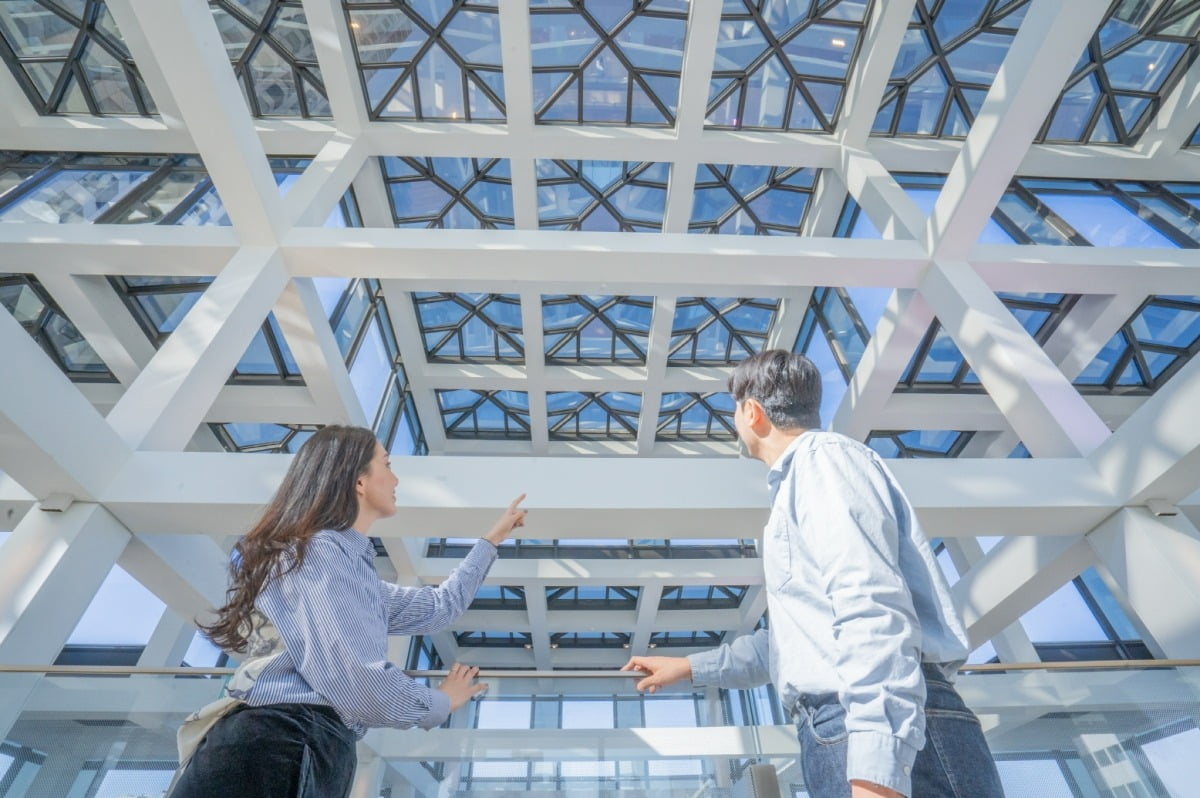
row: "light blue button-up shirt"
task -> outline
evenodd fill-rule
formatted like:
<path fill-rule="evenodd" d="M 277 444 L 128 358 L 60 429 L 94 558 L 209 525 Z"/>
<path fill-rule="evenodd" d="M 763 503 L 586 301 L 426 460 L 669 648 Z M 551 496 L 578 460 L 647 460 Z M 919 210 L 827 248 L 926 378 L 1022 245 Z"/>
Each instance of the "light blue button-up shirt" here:
<path fill-rule="evenodd" d="M 941 663 L 951 678 L 968 653 L 966 631 L 951 602 L 949 588 L 910 505 L 895 478 L 873 450 L 841 434 L 813 430 L 796 437 L 767 475 L 773 509 L 764 531 L 762 555 L 771 626 L 716 649 L 689 656 L 694 684 L 741 688 L 774 682 L 786 709 L 793 710 L 800 696 L 835 693 L 845 709 L 848 735 L 848 779 L 861 779 L 911 795 L 911 768 L 917 752 L 925 744 L 924 713 L 925 687 L 920 662 Z"/>
<path fill-rule="evenodd" d="M 444 630 L 467 609 L 497 555 L 497 547 L 482 539 L 440 586 L 403 587 L 380 580 L 374 568 L 375 549 L 369 538 L 353 530 L 338 531 L 324 530 L 311 537 L 302 566 L 267 583 L 255 605 L 274 624 L 287 650 L 267 665 L 243 699 L 252 705 L 292 702 L 332 706 L 344 723 L 361 738 L 370 727 L 437 727 L 450 715 L 448 695 L 416 682 L 388 660 L 387 641 L 388 634 L 427 634 Z"/>

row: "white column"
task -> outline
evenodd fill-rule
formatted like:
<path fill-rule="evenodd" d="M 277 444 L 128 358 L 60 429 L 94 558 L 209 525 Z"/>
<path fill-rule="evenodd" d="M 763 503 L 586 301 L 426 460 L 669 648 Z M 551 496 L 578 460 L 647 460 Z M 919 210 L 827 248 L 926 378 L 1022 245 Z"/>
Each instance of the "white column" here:
<path fill-rule="evenodd" d="M 1122 589 L 1140 625 L 1148 632 L 1163 655 L 1172 658 L 1200 658 L 1200 571 L 1200 533 L 1184 515 L 1156 516 L 1144 507 L 1129 507 L 1120 511 L 1087 535 L 1086 540 L 1099 559 L 1098 568 L 1104 570 Z"/>

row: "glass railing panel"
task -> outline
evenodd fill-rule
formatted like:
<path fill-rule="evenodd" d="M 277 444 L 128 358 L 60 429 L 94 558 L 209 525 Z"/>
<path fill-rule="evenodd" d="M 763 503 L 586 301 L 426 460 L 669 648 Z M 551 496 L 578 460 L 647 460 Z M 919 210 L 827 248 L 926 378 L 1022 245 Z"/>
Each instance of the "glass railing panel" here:
<path fill-rule="evenodd" d="M 633 678 L 606 671 L 550 672 L 484 671 L 488 692 L 453 715 L 444 728 L 430 730 L 373 730 L 359 751 L 387 767 L 360 767 L 360 779 L 373 773 L 374 783 L 357 785 L 355 794 L 407 798 L 445 798 L 533 792 L 569 796 L 621 794 L 625 796 L 746 796 L 748 767 L 767 762 L 776 770 L 783 796 L 805 795 L 795 730 L 779 710 L 770 691 L 728 691 L 679 684 L 650 697 L 636 693 Z M 1157 662 L 1118 669 L 1038 669 L 977 672 L 960 675 L 959 690 L 980 718 L 1009 796 L 1193 796 L 1200 772 L 1200 665 L 1167 667 Z M 152 674 L 16 673 L 0 666 L 0 798 L 160 798 L 175 769 L 175 730 L 186 714 L 218 696 L 226 670 L 204 677 Z M 417 678 L 437 680 L 436 672 L 420 672 Z"/>

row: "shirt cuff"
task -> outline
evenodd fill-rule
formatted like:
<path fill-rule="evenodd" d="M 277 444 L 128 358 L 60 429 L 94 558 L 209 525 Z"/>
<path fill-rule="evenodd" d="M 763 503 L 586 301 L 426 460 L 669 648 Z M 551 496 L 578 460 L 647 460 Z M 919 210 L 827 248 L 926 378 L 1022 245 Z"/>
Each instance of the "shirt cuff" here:
<path fill-rule="evenodd" d="M 480 538 L 464 560 L 464 562 L 469 561 L 486 569 L 490 567 L 498 557 L 498 549 L 496 545 L 484 538 Z"/>
<path fill-rule="evenodd" d="M 873 732 L 853 732 L 848 735 L 847 762 L 847 779 L 870 782 L 896 791 L 906 796 L 911 796 L 912 778 L 911 773 L 917 752 L 916 748 L 891 735 Z"/>
<path fill-rule="evenodd" d="M 450 704 L 449 697 L 440 690 L 430 688 L 430 700 L 431 710 L 416 724 L 421 728 L 427 730 L 436 728 L 446 721 L 450 713 Z"/>
<path fill-rule="evenodd" d="M 691 669 L 692 682 L 694 686 L 703 686 L 718 685 L 720 675 L 719 670 L 719 649 L 712 650 L 695 653 L 687 656 Z"/>

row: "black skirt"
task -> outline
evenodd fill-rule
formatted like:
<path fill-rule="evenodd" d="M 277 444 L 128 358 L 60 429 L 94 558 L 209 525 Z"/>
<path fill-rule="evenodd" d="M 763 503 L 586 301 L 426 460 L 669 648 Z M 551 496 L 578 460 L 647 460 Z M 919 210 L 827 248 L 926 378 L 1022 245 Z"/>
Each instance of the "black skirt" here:
<path fill-rule="evenodd" d="M 217 722 L 202 741 L 170 793 L 170 798 L 345 798 L 352 786 L 356 762 L 356 736 L 340 720 L 332 708 L 318 705 L 287 703 L 254 707 L 243 705 L 235 708 Z"/>

